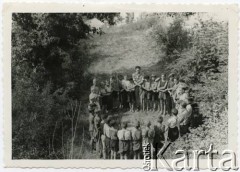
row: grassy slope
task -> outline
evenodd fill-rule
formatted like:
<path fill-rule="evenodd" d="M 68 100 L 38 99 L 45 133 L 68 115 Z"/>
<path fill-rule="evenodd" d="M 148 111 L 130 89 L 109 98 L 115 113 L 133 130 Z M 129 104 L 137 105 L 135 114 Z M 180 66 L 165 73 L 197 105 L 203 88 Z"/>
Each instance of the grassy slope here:
<path fill-rule="evenodd" d="M 95 74 L 99 73 L 103 73 L 110 74 L 114 72 L 120 72 L 120 73 L 128 71 L 130 73 L 134 70 L 134 66 L 138 65 L 144 67 L 148 67 L 155 64 L 159 61 L 159 56 L 162 56 L 164 54 L 156 54 L 154 50 L 154 46 L 148 39 L 146 35 L 146 31 L 142 30 L 143 31 L 133 31 L 125 32 L 118 28 L 114 27 L 109 29 L 105 35 L 101 36 L 96 36 L 92 38 L 90 42 L 92 47 L 91 54 L 96 60 L 92 64 L 89 69 L 89 72 Z"/>

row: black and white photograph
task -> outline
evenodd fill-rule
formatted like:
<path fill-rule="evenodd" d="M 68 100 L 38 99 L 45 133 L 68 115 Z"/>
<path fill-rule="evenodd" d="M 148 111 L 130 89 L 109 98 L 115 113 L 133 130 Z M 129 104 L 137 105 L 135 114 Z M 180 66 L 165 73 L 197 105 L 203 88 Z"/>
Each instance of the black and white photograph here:
<path fill-rule="evenodd" d="M 229 27 L 228 16 L 223 13 L 205 12 L 136 12 L 101 12 L 65 13 L 24 13 L 18 12 L 12 13 L 11 34 L 11 89 L 12 159 L 17 160 L 98 159 L 107 160 L 143 160 L 146 152 L 146 146 L 150 151 L 150 159 L 156 159 L 162 156 L 167 159 L 176 159 L 176 150 L 209 150 L 210 145 L 220 152 L 228 147 L 228 97 Z M 212 157 L 217 159 L 222 154 Z"/>

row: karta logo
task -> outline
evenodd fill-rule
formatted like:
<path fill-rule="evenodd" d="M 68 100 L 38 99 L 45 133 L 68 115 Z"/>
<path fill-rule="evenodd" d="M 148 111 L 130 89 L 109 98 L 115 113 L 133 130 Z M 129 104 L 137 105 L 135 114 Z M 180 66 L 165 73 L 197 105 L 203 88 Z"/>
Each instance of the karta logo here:
<path fill-rule="evenodd" d="M 171 143 L 167 143 L 169 144 L 164 145 L 160 151 L 154 156 L 155 152 L 154 152 L 152 147 L 150 144 L 144 145 L 143 146 L 143 153 L 144 157 L 143 168 L 146 171 L 156 171 L 158 170 L 157 163 L 158 165 L 157 160 L 161 165 L 161 169 L 162 167 L 169 170 L 170 171 L 176 170 L 177 171 L 182 171 L 183 169 L 188 170 L 199 171 L 197 170 L 201 169 L 199 161 L 202 159 L 198 158 L 202 155 L 202 156 L 206 156 L 207 164 L 207 168 L 211 170 L 211 171 L 215 171 L 219 169 L 226 171 L 233 170 L 238 170 L 239 168 L 237 165 L 236 161 L 237 159 L 235 153 L 231 150 L 226 150 L 222 151 L 221 156 L 222 157 L 218 162 L 218 166 L 214 166 L 213 162 L 214 160 L 213 156 L 215 155 L 219 155 L 217 150 L 213 150 L 213 146 L 211 143 L 208 150 L 194 150 L 190 151 L 182 150 L 177 150 L 174 155 L 182 155 L 181 157 L 174 159 L 172 159 L 170 164 L 164 157 L 164 154 Z M 189 163 L 190 158 L 189 157 L 190 153 L 192 156 L 192 164 Z M 177 165 L 181 163 L 179 162 L 183 162 L 183 166 Z"/>

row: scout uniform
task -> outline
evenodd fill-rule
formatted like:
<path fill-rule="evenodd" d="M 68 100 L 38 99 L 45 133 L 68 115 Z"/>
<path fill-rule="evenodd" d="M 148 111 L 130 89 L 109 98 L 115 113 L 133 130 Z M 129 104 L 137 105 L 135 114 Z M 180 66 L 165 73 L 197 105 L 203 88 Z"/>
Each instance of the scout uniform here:
<path fill-rule="evenodd" d="M 174 115 L 173 115 L 168 119 L 166 127 L 167 125 L 168 129 L 168 134 L 167 136 L 169 141 L 172 142 L 174 142 L 177 138 L 178 140 L 179 135 L 178 124 L 178 120 L 176 116 Z M 177 109 L 176 112 L 177 114 Z"/>
<path fill-rule="evenodd" d="M 141 89 L 141 84 L 143 83 L 143 79 L 144 79 L 142 75 L 140 73 L 136 73 L 136 72 L 132 74 L 132 77 L 135 84 L 136 85 L 135 90 L 136 105 L 136 106 L 139 110 L 140 106 L 140 94 L 142 90 Z"/>
<path fill-rule="evenodd" d="M 117 132 L 118 132 L 116 128 L 114 127 L 115 123 L 116 122 L 111 121 L 110 136 L 110 146 L 112 159 L 116 159 L 116 154 L 118 150 L 118 141 Z"/>
<path fill-rule="evenodd" d="M 127 103 L 127 86 L 129 85 L 130 81 L 125 79 L 124 78 L 121 82 L 121 88 L 122 86 L 121 94 L 121 98 L 123 107 L 126 108 L 128 104 Z"/>
<path fill-rule="evenodd" d="M 112 79 L 110 82 L 111 88 L 112 86 L 112 97 L 114 102 L 113 102 L 115 106 L 114 105 L 115 109 L 117 107 L 117 103 L 119 100 L 119 94 L 120 88 L 120 84 L 118 80 L 119 79 Z"/>
<path fill-rule="evenodd" d="M 118 131 L 117 135 L 119 140 L 119 153 L 122 154 L 124 153 L 124 136 L 125 130 L 123 127 L 122 129 Z"/>
<path fill-rule="evenodd" d="M 191 108 L 189 107 L 188 106 L 189 112 L 185 107 L 186 104 L 185 104 L 181 106 L 180 107 L 179 109 L 178 120 L 180 128 L 180 132 L 181 136 L 187 133 L 188 131 L 189 124 L 191 115 Z"/>
<path fill-rule="evenodd" d="M 111 86 L 107 81 L 105 85 L 106 94 L 106 98 L 107 110 L 111 110 L 113 107 L 112 91 L 112 87 Z"/>
<path fill-rule="evenodd" d="M 159 97 L 160 101 L 162 98 L 162 100 L 166 100 L 167 95 L 165 94 L 167 93 L 160 90 L 159 91 Z M 158 84 L 158 88 L 163 87 L 169 82 L 166 80 L 164 81 L 160 80 Z M 166 88 L 167 88 L 167 87 L 166 86 Z"/>
<path fill-rule="evenodd" d="M 133 127 L 135 128 L 132 130 L 132 135 L 133 149 L 134 152 L 138 152 L 141 151 L 142 145 L 142 131 L 138 128 Z"/>
<path fill-rule="evenodd" d="M 148 136 L 149 127 L 146 127 L 142 129 L 142 143 L 143 145 L 147 145 L 149 143 Z"/>
<path fill-rule="evenodd" d="M 140 96 L 143 109 L 144 111 L 145 109 L 145 102 L 147 105 L 147 111 L 149 107 L 150 93 L 150 81 L 148 80 L 144 80 L 143 84 L 142 85 L 142 91 Z"/>
<path fill-rule="evenodd" d="M 164 140 L 165 127 L 162 123 L 162 119 L 160 120 L 159 118 L 158 121 L 157 125 L 154 126 L 155 135 L 154 138 L 153 147 L 156 149 L 160 149 L 163 145 L 163 143 L 165 139 Z"/>
<path fill-rule="evenodd" d="M 135 96 L 135 83 L 134 85 L 133 81 L 130 81 L 127 86 L 126 88 L 127 90 L 127 100 L 129 104 L 130 108 L 130 111 L 133 111 L 134 106 L 133 108 L 136 99 Z"/>
<path fill-rule="evenodd" d="M 124 159 L 128 158 L 129 153 L 131 150 L 131 139 L 132 141 L 131 135 L 131 131 L 126 129 L 124 133 L 124 140 L 123 151 L 125 155 L 126 156 L 128 156 Z"/>

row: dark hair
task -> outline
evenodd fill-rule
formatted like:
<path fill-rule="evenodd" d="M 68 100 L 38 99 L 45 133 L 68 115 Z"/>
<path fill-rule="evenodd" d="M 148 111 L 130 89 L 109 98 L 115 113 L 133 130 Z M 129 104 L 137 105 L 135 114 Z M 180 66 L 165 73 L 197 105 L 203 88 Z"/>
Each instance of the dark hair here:
<path fill-rule="evenodd" d="M 125 121 L 123 122 L 122 123 L 122 128 L 126 128 L 127 126 L 127 122 Z"/>
<path fill-rule="evenodd" d="M 145 78 L 143 79 L 147 79 L 151 78 L 147 75 L 143 77 Z"/>
<path fill-rule="evenodd" d="M 177 77 L 175 77 L 173 78 L 179 81 L 179 78 Z"/>
<path fill-rule="evenodd" d="M 179 79 L 179 81 L 185 83 L 184 79 Z"/>
<path fill-rule="evenodd" d="M 111 120 L 109 124 L 110 128 L 111 127 L 115 125 L 115 120 Z"/>
<path fill-rule="evenodd" d="M 163 117 L 161 116 L 158 117 L 158 122 L 161 123 L 163 122 Z"/>
<path fill-rule="evenodd" d="M 135 69 L 141 69 L 141 67 L 140 66 L 136 66 Z"/>
<path fill-rule="evenodd" d="M 185 101 L 183 101 L 179 104 L 184 108 L 186 108 L 187 104 Z"/>

